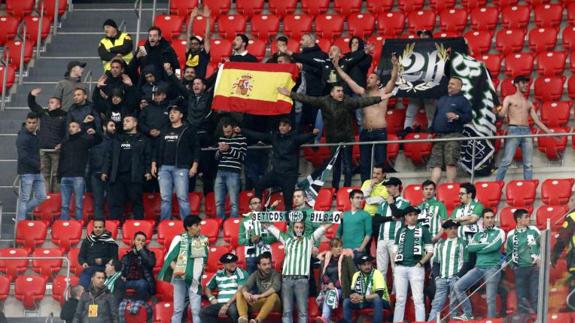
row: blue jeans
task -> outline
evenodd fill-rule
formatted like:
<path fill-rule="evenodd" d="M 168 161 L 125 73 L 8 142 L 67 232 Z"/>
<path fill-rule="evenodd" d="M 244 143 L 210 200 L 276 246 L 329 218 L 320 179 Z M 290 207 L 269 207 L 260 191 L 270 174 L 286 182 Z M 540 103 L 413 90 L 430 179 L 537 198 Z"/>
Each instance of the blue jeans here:
<path fill-rule="evenodd" d="M 538 302 L 539 267 L 535 266 L 531 266 L 529 267 L 520 267 L 514 268 L 516 286 L 517 306 L 518 312 L 523 313 L 530 313 L 530 310 L 536 311 Z"/>
<path fill-rule="evenodd" d="M 353 315 L 353 310 L 357 309 L 368 308 L 373 308 L 373 314 L 372 323 L 383 323 L 383 310 L 389 307 L 389 303 L 379 297 L 375 297 L 372 301 L 368 301 L 361 303 L 357 304 L 353 304 L 349 298 L 344 299 L 343 303 L 344 321 L 347 323 L 352 323 Z"/>
<path fill-rule="evenodd" d="M 532 162 L 533 158 L 533 140 L 530 138 L 511 138 L 505 140 L 504 153 L 503 158 L 497 171 L 496 178 L 499 181 L 504 179 L 507 169 L 511 164 L 517 147 L 521 146 L 523 165 L 523 173 L 525 181 L 533 178 L 533 166 Z M 529 127 L 521 126 L 508 126 L 508 135 L 527 135 L 531 134 Z"/>
<path fill-rule="evenodd" d="M 79 280 L 79 284 L 83 286 L 85 290 L 88 290 L 90 286 L 91 280 L 92 275 L 94 271 L 99 270 L 105 270 L 105 266 L 103 265 L 95 265 L 84 269 L 80 275 Z"/>
<path fill-rule="evenodd" d="M 181 279 L 172 279 L 173 291 L 173 302 L 174 310 L 171 322 L 174 323 L 181 323 L 183 314 L 186 309 L 185 304 L 186 295 L 189 295 L 190 307 L 191 307 L 193 323 L 200 323 L 201 299 L 201 295 L 194 293 L 191 289 L 186 286 L 185 280 Z M 197 287 L 201 289 L 200 285 Z"/>
<path fill-rule="evenodd" d="M 172 194 L 174 190 L 179 204 L 180 216 L 182 220 L 186 217 L 190 215 L 190 208 L 188 191 L 189 183 L 189 170 L 185 168 L 177 168 L 174 166 L 168 166 L 164 165 L 160 167 L 158 174 L 158 179 L 160 188 L 161 202 L 161 220 L 170 219 L 172 207 Z"/>
<path fill-rule="evenodd" d="M 379 144 L 377 145 L 360 145 L 361 180 L 362 182 L 371 178 L 372 166 L 372 148 L 373 150 L 373 165 L 384 164 L 387 162 L 387 144 Z M 381 129 L 375 129 L 369 130 L 363 129 L 360 133 L 360 142 L 377 141 L 382 141 L 387 140 L 387 131 L 386 127 Z"/>
<path fill-rule="evenodd" d="M 41 203 L 47 198 L 45 180 L 41 174 L 22 174 L 20 177 L 20 192 L 18 200 L 18 207 L 17 220 L 26 220 L 26 215 Z"/>
<path fill-rule="evenodd" d="M 289 276 L 282 279 L 282 287 L 281 292 L 283 309 L 282 322 L 285 323 L 289 323 L 293 322 L 293 299 L 295 298 L 298 311 L 298 323 L 307 323 L 308 319 L 308 303 L 307 305 L 309 290 L 309 285 L 308 278 L 292 279 Z"/>
<path fill-rule="evenodd" d="M 462 307 L 464 313 L 469 317 L 473 316 L 471 303 L 465 292 L 468 289 L 475 285 L 481 280 L 487 280 L 486 286 L 488 311 L 487 317 L 492 318 L 496 317 L 497 313 L 496 308 L 496 296 L 501 274 L 499 271 L 499 267 L 484 269 L 475 267 L 469 271 L 454 284 L 454 292 L 457 298 L 457 302 L 459 303 L 463 302 Z"/>
<path fill-rule="evenodd" d="M 136 292 L 136 299 L 147 300 L 148 300 L 149 296 L 149 287 L 148 282 L 144 279 L 140 279 L 138 280 L 127 280 L 125 285 L 126 289 L 131 288 L 129 289 L 134 289 Z"/>
<path fill-rule="evenodd" d="M 69 220 L 70 218 L 69 213 L 70 203 L 72 192 L 74 193 L 75 206 L 75 210 L 74 212 L 76 220 L 81 220 L 83 211 L 83 196 L 85 189 L 85 181 L 83 177 L 62 177 L 60 185 L 60 189 L 62 202 L 61 211 L 61 220 Z"/>
<path fill-rule="evenodd" d="M 454 292 L 453 287 L 458 278 L 452 277 L 450 278 L 439 278 L 435 279 L 435 284 L 436 288 L 434 297 L 431 306 L 431 310 L 427 321 L 435 321 L 437 314 L 441 312 L 442 309 L 448 295 L 449 295 L 450 307 L 451 312 L 455 307 L 457 305 L 455 295 L 452 293 Z"/>
<path fill-rule="evenodd" d="M 225 220 L 225 204 L 226 192 L 230 194 L 231 212 L 231 217 L 237 218 L 239 214 L 238 204 L 241 180 L 240 177 L 240 173 L 218 170 L 215 181 L 214 188 L 216 208 L 217 217 Z"/>

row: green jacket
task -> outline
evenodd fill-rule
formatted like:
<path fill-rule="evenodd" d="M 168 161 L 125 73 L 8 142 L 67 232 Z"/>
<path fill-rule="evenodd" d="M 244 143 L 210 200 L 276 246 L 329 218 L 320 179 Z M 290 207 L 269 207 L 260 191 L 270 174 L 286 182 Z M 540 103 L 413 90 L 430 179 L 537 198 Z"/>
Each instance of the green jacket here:
<path fill-rule="evenodd" d="M 533 266 L 534 261 L 539 258 L 540 250 L 540 231 L 534 226 L 529 226 L 526 228 L 519 229 L 514 229 L 509 232 L 507 236 L 506 249 L 506 255 L 507 261 L 511 260 L 515 266 L 522 267 L 529 267 Z"/>
<path fill-rule="evenodd" d="M 483 269 L 486 269 L 500 266 L 501 256 L 500 249 L 505 240 L 505 234 L 503 230 L 497 227 L 493 227 L 477 233 L 473 237 L 471 241 L 468 245 L 468 252 L 475 253 L 477 257 L 475 267 Z"/>

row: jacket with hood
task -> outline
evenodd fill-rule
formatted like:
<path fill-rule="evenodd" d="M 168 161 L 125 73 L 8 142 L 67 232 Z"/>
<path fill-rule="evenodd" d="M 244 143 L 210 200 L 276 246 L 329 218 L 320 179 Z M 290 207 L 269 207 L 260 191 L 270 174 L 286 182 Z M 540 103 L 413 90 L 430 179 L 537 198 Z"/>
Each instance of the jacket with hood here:
<path fill-rule="evenodd" d="M 40 126 L 38 131 L 38 135 L 40 142 L 40 149 L 53 149 L 62 141 L 66 134 L 67 125 L 66 124 L 67 113 L 60 108 L 51 111 L 48 109 L 43 109 L 40 105 L 36 103 L 36 97 L 30 93 L 28 96 L 28 105 L 31 110 L 39 116 L 40 122 Z"/>
<path fill-rule="evenodd" d="M 116 136 L 110 143 L 110 146 L 105 155 L 102 167 L 102 172 L 108 174 L 110 183 L 114 183 L 118 175 L 121 159 L 120 161 L 121 147 L 124 144 L 129 144 L 132 150 L 131 157 L 131 168 L 130 178 L 132 183 L 143 183 L 145 174 L 150 172 L 150 168 L 152 156 L 152 148 L 148 138 L 141 133 L 131 134 L 124 133 Z"/>
<path fill-rule="evenodd" d="M 119 321 L 118 305 L 113 294 L 105 287 L 97 291 L 92 285 L 89 290 L 83 293 L 78 303 L 74 317 L 73 323 L 118 323 Z M 89 306 L 94 304 L 97 305 L 97 317 L 89 317 Z"/>
<path fill-rule="evenodd" d="M 54 92 L 52 96 L 61 99 L 61 109 L 65 111 L 69 111 L 70 107 L 74 104 L 73 99 L 73 93 L 75 89 L 80 88 L 84 89 L 88 94 L 88 86 L 86 83 L 82 83 L 81 78 L 70 78 L 67 71 L 64 79 L 59 81 L 56 86 Z"/>
<path fill-rule="evenodd" d="M 125 92 L 118 88 L 112 90 L 107 99 L 102 98 L 99 93 L 94 92 L 93 99 L 96 110 L 104 116 L 105 120 L 111 120 L 115 122 L 117 132 L 122 132 L 123 125 L 122 124 L 124 117 L 133 113 L 136 105 L 136 98 L 135 88 L 133 87 L 127 87 Z M 112 98 L 115 96 L 122 98 L 121 102 L 117 105 L 113 103 Z"/>
<path fill-rule="evenodd" d="M 102 141 L 101 135 L 97 132 L 93 135 L 89 135 L 80 131 L 78 134 L 70 135 L 62 142 L 60 150 L 60 155 L 57 174 L 59 178 L 66 177 L 84 177 L 86 168 L 89 158 L 89 149 Z"/>
<path fill-rule="evenodd" d="M 92 102 L 87 101 L 83 104 L 78 104 L 74 103 L 68 112 L 67 116 L 66 125 L 73 121 L 80 123 L 83 131 L 85 131 L 90 128 L 94 128 L 97 132 L 101 131 L 102 127 L 101 119 Z M 89 115 L 94 117 L 93 121 L 89 123 L 84 123 L 84 119 Z"/>
<path fill-rule="evenodd" d="M 322 82 L 322 71 L 321 67 L 308 63 L 315 60 L 326 60 L 330 57 L 326 53 L 322 51 L 320 47 L 317 44 L 312 47 L 302 49 L 301 53 L 292 54 L 295 61 L 303 64 L 303 71 L 306 83 L 306 94 L 313 96 L 320 96 L 324 94 L 325 87 L 325 83 Z"/>
<path fill-rule="evenodd" d="M 102 134 L 102 141 L 98 144 L 94 146 L 90 149 L 89 158 L 89 164 L 88 168 L 90 174 L 94 174 L 101 175 L 103 166 L 106 155 L 111 148 L 111 144 L 112 140 L 115 136 L 107 133 Z"/>
<path fill-rule="evenodd" d="M 40 142 L 36 133 L 31 133 L 23 126 L 19 132 L 16 140 L 17 154 L 18 154 L 17 171 L 18 175 L 29 174 L 39 174 L 41 169 L 40 156 Z"/>
<path fill-rule="evenodd" d="M 170 63 L 173 70 L 180 69 L 179 61 L 176 53 L 168 41 L 163 38 L 161 38 L 158 45 L 154 46 L 155 47 L 150 46 L 149 40 L 146 41 L 144 45 L 147 55 L 139 58 L 137 57 L 132 61 L 131 68 L 132 71 L 136 71 L 140 68 L 142 68 L 149 65 L 153 65 L 157 71 L 164 71 L 163 63 Z M 164 73 L 161 73 L 161 79 L 165 79 Z"/>
<path fill-rule="evenodd" d="M 148 65 L 143 68 L 141 73 L 140 82 L 138 86 L 138 97 L 141 99 L 152 100 L 153 94 L 158 87 L 163 87 L 161 88 L 167 89 L 167 100 L 172 100 L 177 96 L 174 90 L 168 86 L 166 82 L 162 80 L 162 76 L 156 69 L 154 65 Z M 153 74 L 156 80 L 152 83 L 148 83 L 144 77 L 148 74 Z"/>
<path fill-rule="evenodd" d="M 355 82 L 360 86 L 366 88 L 366 83 L 367 75 L 372 62 L 372 58 L 371 55 L 365 53 L 365 44 L 363 40 L 358 37 L 352 37 L 349 44 L 351 50 L 351 42 L 353 39 L 357 39 L 359 43 L 358 49 L 354 52 L 348 52 L 341 58 L 339 62 L 342 66 L 343 69 L 352 79 Z M 349 94 L 353 93 L 349 88 L 346 82 L 344 85 L 345 92 Z"/>
<path fill-rule="evenodd" d="M 198 162 L 200 155 L 200 146 L 196 132 L 188 125 L 184 124 L 181 127 L 183 128 L 177 141 L 175 160 L 175 168 L 181 168 L 190 169 L 194 162 Z M 155 156 L 153 160 L 157 163 L 158 170 L 161 165 L 163 165 L 163 161 L 165 146 L 165 142 L 164 136 L 166 136 L 171 128 L 169 127 L 163 130 L 159 137 Z"/>
<path fill-rule="evenodd" d="M 170 125 L 168 109 L 171 103 L 165 100 L 160 103 L 154 101 L 150 101 L 148 105 L 140 112 L 138 119 L 139 122 L 138 125 L 142 133 L 149 135 L 152 129 L 162 130 Z"/>

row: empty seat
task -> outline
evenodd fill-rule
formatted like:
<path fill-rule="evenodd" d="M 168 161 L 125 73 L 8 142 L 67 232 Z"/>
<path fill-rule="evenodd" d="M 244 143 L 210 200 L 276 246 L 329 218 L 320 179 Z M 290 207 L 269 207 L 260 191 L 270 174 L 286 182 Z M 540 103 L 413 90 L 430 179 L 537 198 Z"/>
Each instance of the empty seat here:
<path fill-rule="evenodd" d="M 478 56 L 488 52 L 491 46 L 492 36 L 491 32 L 487 31 L 469 31 L 464 34 L 464 38 L 465 38 L 470 49 L 472 54 Z"/>
<path fill-rule="evenodd" d="M 495 7 L 478 7 L 471 10 L 470 15 L 470 22 L 473 30 L 490 31 L 494 31 L 497 25 L 499 14 L 499 10 Z"/>
<path fill-rule="evenodd" d="M 161 269 L 164 263 L 165 253 L 164 248 L 158 247 L 153 247 L 148 249 L 155 254 L 156 262 L 154 267 L 153 268 L 153 272 L 156 276 L 157 275 Z"/>
<path fill-rule="evenodd" d="M 366 5 L 368 12 L 372 13 L 373 14 L 380 14 L 389 12 L 392 8 L 395 0 L 366 0 Z"/>
<path fill-rule="evenodd" d="M 467 24 L 467 20 L 468 16 L 466 9 L 445 9 L 440 12 L 440 27 L 442 31 L 451 31 L 455 32 L 460 33 L 464 30 Z"/>
<path fill-rule="evenodd" d="M 336 196 L 336 207 L 338 211 L 348 211 L 351 207 L 350 201 L 349 198 L 349 194 L 352 190 L 356 189 L 360 189 L 360 187 L 342 187 L 337 191 Z"/>
<path fill-rule="evenodd" d="M 208 237 L 209 241 L 210 244 L 214 244 L 217 241 L 219 232 L 219 227 L 220 223 L 218 220 L 214 219 L 205 219 L 201 221 L 201 233 L 207 237 Z"/>
<path fill-rule="evenodd" d="M 563 7 L 561 4 L 544 4 L 534 7 L 534 21 L 538 27 L 551 27 L 555 28 L 559 27 L 562 19 Z"/>
<path fill-rule="evenodd" d="M 314 210 L 319 211 L 327 211 L 331 210 L 331 206 L 333 201 L 333 199 L 335 192 L 336 192 L 334 188 L 321 188 L 318 193 L 318 195 L 316 198 L 314 206 Z"/>
<path fill-rule="evenodd" d="M 249 53 L 253 55 L 260 61 L 265 57 L 266 47 L 266 42 L 260 39 L 250 39 L 248 42 L 248 49 Z M 199 210 L 198 208 L 198 213 L 196 214 L 199 214 Z"/>
<path fill-rule="evenodd" d="M 505 78 L 501 83 L 501 97 L 503 97 L 514 94 L 517 90 L 513 84 L 513 80 L 510 78 Z M 531 88 L 532 80 L 530 80 L 526 93 L 523 95 L 527 98 L 529 95 L 529 89 Z"/>
<path fill-rule="evenodd" d="M 276 271 L 281 272 L 282 272 L 282 269 L 283 261 L 285 257 L 285 249 L 283 244 L 279 242 L 276 242 L 271 244 L 272 262 Z M 334 227 L 334 225 L 333 224 L 330 228 Z"/>
<path fill-rule="evenodd" d="M 2 301 L 2 302 L 6 300 L 10 293 L 10 281 L 7 276 L 0 275 L 0 301 Z"/>
<path fill-rule="evenodd" d="M 80 251 L 80 248 L 71 248 L 68 253 L 67 257 L 70 262 L 70 269 L 71 273 L 77 276 L 81 276 L 80 275 L 83 270 L 82 266 L 79 262 L 78 256 Z"/>
<path fill-rule="evenodd" d="M 245 214 L 251 211 L 250 207 L 249 206 L 250 200 L 254 195 L 255 197 L 255 192 L 252 190 L 248 190 L 246 191 L 240 191 L 238 205 L 239 203 L 239 213 L 241 214 Z"/>
<path fill-rule="evenodd" d="M 25 271 L 28 265 L 28 259 L 0 259 L 0 272 L 6 274 L 10 280 L 14 280 L 14 278 Z M 4 248 L 0 250 L 0 257 L 10 257 L 16 258 L 27 257 L 28 253 L 26 249 L 20 248 Z"/>
<path fill-rule="evenodd" d="M 69 286 L 71 286 L 79 284 L 79 279 L 77 276 L 71 275 L 69 278 L 64 275 L 58 275 L 53 279 L 52 286 L 52 298 L 58 302 L 62 305 L 65 303 Z"/>
<path fill-rule="evenodd" d="M 478 57 L 478 60 L 482 61 L 484 63 L 490 74 L 492 79 L 497 79 L 501 69 L 502 57 L 500 54 L 485 54 L 480 57 Z"/>
<path fill-rule="evenodd" d="M 506 201 L 507 205 L 515 207 L 521 207 L 530 206 L 534 203 L 537 188 L 539 181 L 535 179 L 536 180 L 513 180 L 508 182 L 506 188 Z"/>
<path fill-rule="evenodd" d="M 127 245 L 131 245 L 133 239 L 136 232 L 141 231 L 145 233 L 147 237 L 146 242 L 149 243 L 153 235 L 154 223 L 153 221 L 145 220 L 126 220 L 122 227 L 122 241 Z"/>
<path fill-rule="evenodd" d="M 422 142 L 410 142 L 403 143 L 404 155 L 410 159 L 415 165 L 421 166 L 426 164 L 428 159 L 431 154 L 432 147 L 432 143 L 428 141 L 426 143 L 424 140 L 432 139 L 432 134 L 426 133 L 409 133 L 404 139 L 411 140 L 422 140 Z"/>
<path fill-rule="evenodd" d="M 230 10 L 231 6 L 231 1 L 229 0 L 205 0 L 204 5 L 210 8 L 211 11 L 213 16 L 218 16 L 228 12 Z"/>
<path fill-rule="evenodd" d="M 215 218 L 216 216 L 215 193 L 211 192 L 206 195 L 205 201 L 204 210 L 206 217 Z M 228 194 L 225 199 L 224 213 L 229 216 L 231 209 L 230 200 Z"/>
<path fill-rule="evenodd" d="M 36 218 L 51 222 L 54 218 L 60 215 L 61 211 L 61 195 L 58 193 L 48 193 L 46 200 L 45 200 L 33 210 L 32 215 Z M 0 77 L 2 77 L 4 73 L 0 73 Z"/>
<path fill-rule="evenodd" d="M 525 35 L 525 31 L 521 29 L 503 29 L 498 31 L 496 35 L 496 49 L 501 53 L 505 55 L 512 52 L 520 52 L 524 45 Z"/>
<path fill-rule="evenodd" d="M 562 42 L 563 48 L 567 50 L 571 50 L 575 49 L 575 26 L 568 26 L 563 29 L 562 36 Z"/>
<path fill-rule="evenodd" d="M 205 270 L 207 271 L 205 272 L 215 272 L 223 266 L 219 263 L 219 259 L 225 254 L 229 252 L 229 246 L 214 246 L 209 248 L 209 255 Z"/>
<path fill-rule="evenodd" d="M 32 221 L 22 220 L 17 222 L 16 229 L 16 243 L 26 249 L 30 252 L 37 246 L 43 244 L 46 239 L 47 233 L 47 226 L 45 222 L 39 221 Z"/>
<path fill-rule="evenodd" d="M 29 310 L 36 309 L 39 302 L 44 298 L 46 289 L 46 278 L 39 276 L 30 276 L 24 275 L 16 278 L 15 283 L 15 297 L 23 303 L 24 308 Z"/>
<path fill-rule="evenodd" d="M 120 222 L 117 220 L 106 220 L 105 223 L 105 229 L 111 233 L 112 237 L 112 238 L 117 239 L 118 231 Z M 86 230 L 87 234 L 90 234 L 93 230 L 93 220 L 88 223 Z"/>
<path fill-rule="evenodd" d="M 544 204 L 554 206 L 562 205 L 566 205 L 568 201 L 572 194 L 572 188 L 575 182 L 575 179 L 571 178 L 564 178 L 562 179 L 547 179 L 542 183 L 541 190 L 541 199 Z"/>
<path fill-rule="evenodd" d="M 475 183 L 476 193 L 476 197 L 482 204 L 486 208 L 491 208 L 496 210 L 501 199 L 504 182 L 502 181 L 479 181 Z"/>
<path fill-rule="evenodd" d="M 52 275 L 58 273 L 62 267 L 63 261 L 62 259 L 48 259 L 44 260 L 34 259 L 32 262 L 32 270 L 47 279 L 51 279 Z M 37 248 L 32 254 L 31 256 L 36 257 L 62 257 L 63 253 L 60 249 L 54 248 Z"/>
<path fill-rule="evenodd" d="M 571 109 L 572 102 L 568 101 L 561 101 L 557 102 L 544 102 L 539 110 L 540 112 L 540 119 L 546 126 L 551 127 L 565 127 L 569 120 Z"/>
<path fill-rule="evenodd" d="M 45 17 L 47 17 L 51 20 L 53 20 L 53 18 L 56 12 L 56 0 L 43 0 L 45 11 Z M 68 8 L 68 1 L 66 1 L 58 0 L 58 16 L 62 16 L 66 11 Z M 38 11 L 40 8 L 40 4 L 38 4 Z"/>
<path fill-rule="evenodd" d="M 575 76 L 572 75 L 569 79 L 567 85 L 568 95 L 570 99 L 575 99 Z"/>
<path fill-rule="evenodd" d="M 198 4 L 198 0 L 171 0 L 170 3 L 170 14 L 177 15 L 183 17 L 187 17 Z"/>
<path fill-rule="evenodd" d="M 173 302 L 173 286 L 170 282 L 166 282 L 161 280 L 156 280 L 156 295 L 155 295 L 159 302 Z M 210 258 L 209 256 L 208 259 Z"/>
<path fill-rule="evenodd" d="M 157 238 L 156 240 L 158 243 L 166 248 L 168 248 L 171 242 L 175 236 L 180 234 L 185 231 L 183 227 L 183 222 L 178 220 L 165 220 L 159 222 L 157 229 Z"/>
<path fill-rule="evenodd" d="M 9 15 L 14 17 L 19 20 L 33 11 L 35 3 L 35 0 L 6 0 L 6 11 Z"/>
<path fill-rule="evenodd" d="M 479 7 L 484 7 L 486 4 L 487 0 L 462 0 L 461 3 L 462 6 L 469 9 L 473 9 Z"/>
<path fill-rule="evenodd" d="M 541 52 L 553 50 L 556 44 L 557 40 L 558 31 L 554 28 L 549 27 L 547 28 L 534 28 L 529 31 L 529 48 L 533 51 L 537 52 Z"/>
<path fill-rule="evenodd" d="M 530 76 L 533 68 L 533 63 L 534 59 L 533 55 L 529 53 L 511 53 L 505 56 L 505 74 L 512 78 L 522 75 Z"/>
<path fill-rule="evenodd" d="M 455 0 L 430 0 L 430 4 L 431 8 L 435 10 L 437 12 L 439 12 L 445 9 L 451 9 L 455 7 Z"/>
<path fill-rule="evenodd" d="M 171 322 L 171 318 L 173 314 L 174 308 L 173 310 L 172 300 L 168 301 L 165 301 L 159 302 L 154 305 L 154 322 L 161 323 L 169 323 Z"/>
<path fill-rule="evenodd" d="M 12 16 L 0 16 L 0 28 L 3 32 L 0 35 L 0 46 L 4 46 L 8 41 L 14 39 L 18 31 L 19 20 Z"/>
<path fill-rule="evenodd" d="M 226 242 L 234 248 L 238 246 L 238 242 L 241 223 L 241 218 L 229 218 L 224 221 L 223 226 L 223 237 Z"/>
<path fill-rule="evenodd" d="M 420 10 L 423 8 L 424 4 L 424 0 L 398 0 L 398 6 L 402 11 L 406 12 L 410 12 Z"/>
<path fill-rule="evenodd" d="M 401 12 L 389 12 L 378 15 L 377 20 L 378 30 L 381 35 L 385 37 L 396 37 L 402 33 L 405 25 L 405 15 Z"/>
<path fill-rule="evenodd" d="M 266 40 L 276 35 L 279 29 L 280 23 L 279 17 L 275 15 L 261 14 L 263 15 L 256 15 L 251 18 L 251 34 L 259 38 L 259 39 Z"/>
<path fill-rule="evenodd" d="M 262 11 L 264 4 L 264 0 L 236 0 L 236 10 L 239 14 L 248 16 L 252 16 L 256 14 L 258 14 Z"/>
<path fill-rule="evenodd" d="M 567 21 L 568 25 L 572 26 L 575 25 L 575 1 L 570 1 L 572 2 L 566 5 L 567 15 Z"/>
<path fill-rule="evenodd" d="M 530 17 L 530 10 L 529 6 L 525 5 L 512 5 L 514 6 L 509 6 L 502 9 L 501 18 L 504 29 L 524 29 L 528 25 Z"/>
<path fill-rule="evenodd" d="M 20 65 L 21 59 L 21 53 L 23 49 L 23 63 L 24 65 L 28 64 L 32 57 L 34 52 L 34 45 L 31 41 L 27 41 L 24 45 L 24 42 L 20 40 L 12 40 L 7 43 L 5 47 L 9 49 L 8 55 L 11 63 L 16 67 Z"/>
<path fill-rule="evenodd" d="M 283 20 L 284 28 L 284 32 L 287 36 L 297 40 L 299 40 L 303 34 L 311 32 L 312 27 L 313 17 L 308 15 L 286 15 Z"/>
<path fill-rule="evenodd" d="M 288 14 L 292 14 L 295 10 L 297 6 L 298 1 L 296 0 L 269 0 L 268 3 L 269 7 L 269 11 L 274 14 L 280 16 L 284 16 Z"/>
<path fill-rule="evenodd" d="M 567 56 L 565 52 L 556 52 L 541 52 L 536 56 L 537 68 L 537 73 L 542 76 L 550 76 L 561 75 L 565 67 L 566 57 Z M 572 62 L 575 63 L 575 61 Z"/>
<path fill-rule="evenodd" d="M 534 85 L 534 91 L 535 99 L 543 102 L 550 101 L 556 101 L 560 99 L 563 93 L 563 83 L 565 82 L 565 78 L 562 76 L 552 76 L 550 77 L 540 77 L 535 80 Z"/>
<path fill-rule="evenodd" d="M 553 206 L 545 205 L 541 205 L 536 212 L 536 226 L 541 230 L 545 230 L 547 227 L 547 220 L 550 219 L 550 226 L 553 231 L 558 231 L 562 226 L 566 213 L 569 211 L 567 205 L 557 205 Z"/>
<path fill-rule="evenodd" d="M 230 41 L 226 39 L 210 39 L 210 54 L 211 62 L 215 63 L 219 63 L 230 56 L 232 51 L 232 45 Z"/>
<path fill-rule="evenodd" d="M 315 30 L 318 37 L 321 37 L 331 39 L 342 34 L 343 31 L 344 17 L 339 15 L 321 14 L 316 17 L 315 22 Z"/>
<path fill-rule="evenodd" d="M 451 212 L 459 203 L 459 191 L 460 183 L 442 183 L 437 186 L 437 199 L 444 203 L 449 215 Z"/>
<path fill-rule="evenodd" d="M 390 133 L 396 133 L 399 131 L 403 129 L 403 127 L 405 120 L 406 113 L 406 109 L 389 109 L 386 114 L 387 128 L 387 132 Z"/>
<path fill-rule="evenodd" d="M 411 184 L 404 187 L 403 192 L 403 197 L 409 201 L 411 205 L 416 205 L 416 206 L 422 203 L 424 199 L 422 186 L 419 184 Z"/>
<path fill-rule="evenodd" d="M 550 137 L 544 137 L 536 138 L 537 146 L 538 150 L 542 152 L 546 155 L 548 159 L 553 160 L 559 160 L 563 158 L 563 154 L 565 150 L 567 145 L 568 137 L 566 136 L 556 138 Z M 552 128 L 550 129 L 552 132 L 563 133 L 569 133 L 571 129 L 567 128 Z M 542 131 L 538 131 L 538 133 L 543 133 Z"/>
<path fill-rule="evenodd" d="M 154 25 L 160 28 L 162 32 L 162 36 L 169 40 L 169 39 L 176 38 L 180 35 L 183 22 L 183 18 L 179 16 L 175 15 L 157 15 L 154 20 Z"/>
<path fill-rule="evenodd" d="M 315 16 L 319 14 L 325 13 L 328 9 L 329 5 L 329 0 L 301 0 L 301 8 L 303 12 L 304 12 L 308 15 Z"/>
<path fill-rule="evenodd" d="M 237 34 L 241 34 L 245 33 L 246 27 L 246 22 L 247 20 L 245 16 L 241 15 L 223 15 L 218 18 L 218 32 L 220 36 L 229 39 L 233 39 Z"/>
<path fill-rule="evenodd" d="M 339 47 L 341 50 L 342 54 L 345 54 L 349 52 L 350 50 L 349 46 L 351 45 L 349 43 L 351 39 L 350 37 L 339 37 L 335 39 L 332 45 L 335 46 Z"/>
<path fill-rule="evenodd" d="M 334 0 L 334 9 L 337 13 L 341 15 L 346 16 L 360 12 L 362 1 L 363 0 Z"/>
<path fill-rule="evenodd" d="M 144 193 L 143 195 L 144 217 L 147 219 L 154 219 L 160 216 L 161 204 L 161 198 L 159 193 Z M 213 58 L 213 49 L 210 49 L 210 53 Z"/>
<path fill-rule="evenodd" d="M 410 12 L 407 16 L 408 23 L 408 27 L 410 32 L 415 32 L 421 30 L 434 30 L 436 21 L 436 15 L 434 11 L 430 10 L 422 10 L 418 11 L 414 11 Z"/>
<path fill-rule="evenodd" d="M 348 16 L 347 20 L 348 26 L 348 32 L 353 36 L 357 36 L 361 38 L 365 38 L 372 34 L 374 30 L 375 22 L 375 18 L 372 14 L 368 13 L 359 13 L 353 14 Z"/>

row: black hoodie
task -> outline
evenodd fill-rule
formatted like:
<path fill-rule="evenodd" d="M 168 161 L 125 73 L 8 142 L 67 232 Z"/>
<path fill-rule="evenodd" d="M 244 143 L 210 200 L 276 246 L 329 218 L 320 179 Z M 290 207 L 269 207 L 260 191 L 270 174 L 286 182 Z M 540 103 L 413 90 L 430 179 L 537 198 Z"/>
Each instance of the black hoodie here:
<path fill-rule="evenodd" d="M 61 109 L 61 108 L 50 111 L 49 109 L 43 109 L 40 105 L 36 103 L 36 97 L 30 93 L 28 96 L 28 105 L 30 109 L 38 115 L 39 115 L 41 126 L 38 131 L 38 135 L 40 142 L 40 148 L 45 149 L 54 149 L 56 145 L 58 145 L 66 135 L 66 120 L 67 112 Z"/>
<path fill-rule="evenodd" d="M 16 144 L 18 157 L 17 170 L 18 175 L 29 174 L 40 174 L 40 142 L 36 133 L 31 133 L 23 126 L 19 132 L 17 137 Z"/>
<path fill-rule="evenodd" d="M 319 96 L 324 95 L 325 85 L 322 81 L 322 69 L 318 65 L 310 64 L 310 61 L 326 60 L 330 57 L 326 53 L 322 51 L 320 47 L 317 44 L 312 47 L 302 49 L 301 53 L 294 53 L 293 56 L 294 60 L 303 64 L 303 71 L 305 76 L 306 86 L 306 94 L 312 96 Z"/>
<path fill-rule="evenodd" d="M 144 46 L 146 51 L 147 55 L 143 57 L 133 59 L 131 63 L 131 70 L 136 71 L 140 68 L 150 65 L 154 65 L 155 69 L 158 71 L 164 71 L 163 63 L 170 63 L 173 70 L 179 69 L 180 67 L 177 55 L 173 48 L 171 46 L 169 42 L 163 38 L 159 40 L 159 44 L 154 47 L 150 46 L 149 40 L 146 41 Z M 160 79 L 166 79 L 163 72 Z"/>
<path fill-rule="evenodd" d="M 134 113 L 136 102 L 136 96 L 135 89 L 133 86 L 127 88 L 125 94 L 118 88 L 112 90 L 108 98 L 104 99 L 95 92 L 93 97 L 96 109 L 99 113 L 103 114 L 106 120 L 111 120 L 115 122 L 117 132 L 122 132 L 123 127 L 122 123 L 124 116 Z M 113 103 L 112 98 L 115 96 L 122 98 L 122 101 L 117 105 Z"/>
<path fill-rule="evenodd" d="M 352 37 L 349 44 L 351 50 L 351 41 L 356 38 L 359 42 L 358 50 L 354 52 L 350 52 L 346 53 L 340 61 L 340 63 L 343 67 L 344 71 L 360 86 L 365 88 L 367 75 L 372 62 L 372 57 L 365 53 L 364 47 L 365 47 L 363 40 L 358 37 Z M 348 94 L 353 93 L 345 83 L 344 88 Z"/>
<path fill-rule="evenodd" d="M 58 178 L 67 177 L 84 177 L 89 157 L 89 149 L 102 141 L 101 135 L 97 132 L 93 135 L 89 135 L 82 132 L 72 135 L 62 142 L 60 150 L 60 157 L 58 167 Z"/>

